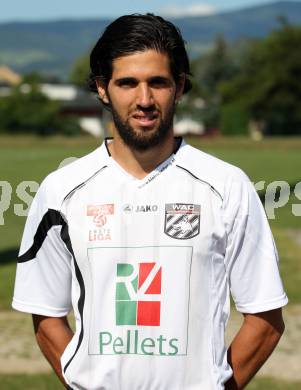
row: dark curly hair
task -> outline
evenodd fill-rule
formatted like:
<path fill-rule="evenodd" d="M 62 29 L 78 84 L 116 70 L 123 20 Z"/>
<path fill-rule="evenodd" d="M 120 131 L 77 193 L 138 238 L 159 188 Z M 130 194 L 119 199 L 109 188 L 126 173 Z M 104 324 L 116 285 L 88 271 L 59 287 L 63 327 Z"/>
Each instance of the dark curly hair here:
<path fill-rule="evenodd" d="M 183 93 L 187 93 L 192 87 L 189 77 L 191 75 L 189 61 L 185 46 L 185 42 L 178 28 L 168 21 L 159 16 L 148 14 L 144 15 L 138 14 L 126 15 L 118 18 L 107 27 L 102 35 L 97 42 L 90 55 L 90 73 L 88 81 L 88 86 L 90 91 L 97 93 L 96 78 L 100 79 L 106 87 L 112 76 L 112 64 L 114 59 L 134 53 L 152 49 L 165 53 L 169 56 L 172 75 L 177 84 L 181 75 L 185 73 L 186 79 Z"/>

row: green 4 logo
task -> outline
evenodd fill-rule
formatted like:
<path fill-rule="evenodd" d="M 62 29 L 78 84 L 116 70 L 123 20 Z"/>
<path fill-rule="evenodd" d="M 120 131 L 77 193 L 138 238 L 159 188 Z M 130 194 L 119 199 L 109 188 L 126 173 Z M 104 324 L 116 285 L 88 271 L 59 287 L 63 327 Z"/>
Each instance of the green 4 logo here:
<path fill-rule="evenodd" d="M 117 264 L 116 299 L 116 325 L 160 326 L 161 291 L 162 271 L 162 267 L 153 261 L 152 263 L 140 263 L 136 264 L 128 263 L 121 263 Z"/>

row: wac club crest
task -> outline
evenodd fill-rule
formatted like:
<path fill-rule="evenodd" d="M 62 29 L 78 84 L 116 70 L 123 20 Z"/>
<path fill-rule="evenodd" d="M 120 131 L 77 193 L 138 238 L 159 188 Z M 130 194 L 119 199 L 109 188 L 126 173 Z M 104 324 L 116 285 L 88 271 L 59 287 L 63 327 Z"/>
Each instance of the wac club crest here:
<path fill-rule="evenodd" d="M 200 231 L 200 212 L 201 206 L 199 205 L 178 203 L 171 204 L 165 204 L 165 221 L 164 232 L 170 237 L 176 239 L 189 239 L 194 237 L 198 235 Z"/>

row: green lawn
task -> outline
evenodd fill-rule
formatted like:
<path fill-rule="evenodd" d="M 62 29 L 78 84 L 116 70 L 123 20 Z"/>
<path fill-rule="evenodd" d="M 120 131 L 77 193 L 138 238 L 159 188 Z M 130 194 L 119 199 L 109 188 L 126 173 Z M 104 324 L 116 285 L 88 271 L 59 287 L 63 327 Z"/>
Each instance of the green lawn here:
<path fill-rule="evenodd" d="M 53 374 L 43 375 L 0 375 L 1 387 L 2 390 L 18 390 L 22 389 L 39 390 L 61 390 L 64 388 Z M 299 390 L 301 387 L 301 383 L 280 381 L 278 380 L 266 378 L 262 379 L 256 378 L 245 388 L 248 390 Z"/>
<path fill-rule="evenodd" d="M 5 224 L 0 227 L 0 309 L 9 308 L 10 304 L 14 275 L 16 255 L 26 218 L 14 215 L 14 204 L 21 204 L 26 205 L 16 196 L 16 190 L 19 183 L 25 180 L 40 182 L 49 172 L 57 168 L 61 161 L 68 157 L 80 157 L 91 151 L 101 143 L 92 137 L 64 138 L 57 137 L 44 139 L 35 137 L 2 137 L 0 139 L 0 181 L 8 181 L 12 187 L 12 197 L 9 209 L 4 214 Z M 301 179 L 301 138 L 285 139 L 281 138 L 256 142 L 243 138 L 194 139 L 188 141 L 200 148 L 242 168 L 254 182 L 265 180 L 266 185 L 275 180 L 286 181 L 291 184 L 292 189 Z M 301 218 L 293 215 L 291 209 L 292 203 L 301 203 L 295 196 L 291 195 L 289 204 L 282 208 L 275 211 L 276 219 L 270 221 L 281 256 L 281 268 L 286 289 L 292 303 L 301 303 L 301 292 L 299 288 L 301 281 L 301 250 L 289 235 L 287 229 L 301 229 Z"/>
<path fill-rule="evenodd" d="M 24 137 L 2 137 L 0 139 L 0 181 L 6 181 L 10 183 L 12 188 L 12 195 L 9 209 L 3 213 L 4 221 L 4 225 L 0 225 L 0 309 L 6 309 L 10 308 L 11 299 L 14 280 L 15 268 L 15 262 L 25 222 L 25 217 L 21 216 L 16 216 L 14 212 L 14 205 L 20 204 L 26 209 L 26 205 L 16 194 L 18 184 L 23 181 L 35 181 L 40 184 L 42 179 L 50 172 L 56 169 L 63 160 L 69 157 L 80 157 L 91 151 L 101 143 L 101 142 L 89 137 L 73 138 L 62 138 L 58 137 L 52 138 Z M 3 198 L 3 191 L 0 186 L 0 197 Z"/>
<path fill-rule="evenodd" d="M 22 389 L 31 390 L 61 390 L 65 387 L 61 385 L 59 381 L 54 374 L 40 374 L 38 375 L 0 375 L 1 387 L 2 390 L 18 390 Z"/>
<path fill-rule="evenodd" d="M 233 139 L 209 140 L 211 139 L 199 140 L 193 139 L 192 143 L 197 147 L 243 169 L 254 183 L 265 181 L 265 190 L 270 183 L 277 181 L 286 181 L 290 186 L 292 192 L 288 204 L 284 207 L 275 210 L 275 220 L 270 220 L 272 227 L 297 228 L 301 228 L 301 216 L 297 217 L 292 214 L 292 204 L 301 204 L 301 193 L 298 200 L 294 193 L 295 185 L 301 181 L 301 138 L 284 138 L 269 139 L 259 143 L 242 138 Z M 265 194 L 265 191 L 260 191 L 261 196 Z"/>

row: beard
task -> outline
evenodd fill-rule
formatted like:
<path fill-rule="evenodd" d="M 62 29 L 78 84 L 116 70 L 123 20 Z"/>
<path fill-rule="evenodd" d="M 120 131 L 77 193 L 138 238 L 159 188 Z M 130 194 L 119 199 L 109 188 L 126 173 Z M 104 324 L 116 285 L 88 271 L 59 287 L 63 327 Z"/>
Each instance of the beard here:
<path fill-rule="evenodd" d="M 165 140 L 168 136 L 171 129 L 173 125 L 173 120 L 175 112 L 175 101 L 170 107 L 166 114 L 165 119 L 161 119 L 158 125 L 153 129 L 148 129 L 137 131 L 130 125 L 129 120 L 123 121 L 111 102 L 110 105 L 110 109 L 116 129 L 120 137 L 127 146 L 137 151 L 145 151 L 155 147 Z M 152 108 L 142 110 L 140 107 L 140 110 L 145 112 L 152 111 Z"/>

